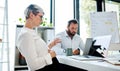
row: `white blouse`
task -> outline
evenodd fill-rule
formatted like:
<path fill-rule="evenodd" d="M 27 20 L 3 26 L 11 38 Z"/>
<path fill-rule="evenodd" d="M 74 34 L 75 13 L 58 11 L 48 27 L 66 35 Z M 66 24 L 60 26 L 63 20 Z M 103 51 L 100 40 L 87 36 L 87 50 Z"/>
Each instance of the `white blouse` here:
<path fill-rule="evenodd" d="M 40 36 L 38 36 L 36 32 L 34 30 L 27 28 L 23 27 L 23 28 L 18 36 L 17 41 L 17 46 L 22 55 L 25 57 L 26 61 L 28 66 L 31 71 L 37 70 L 41 68 L 42 68 L 47 65 L 52 64 L 52 60 L 51 56 L 48 52 L 47 44 L 42 40 Z"/>

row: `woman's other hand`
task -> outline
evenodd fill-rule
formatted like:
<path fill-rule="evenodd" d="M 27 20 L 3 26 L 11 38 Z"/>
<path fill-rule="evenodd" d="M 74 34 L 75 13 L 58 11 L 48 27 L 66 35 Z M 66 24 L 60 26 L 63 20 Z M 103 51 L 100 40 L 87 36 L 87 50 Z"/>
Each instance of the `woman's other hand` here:
<path fill-rule="evenodd" d="M 49 52 L 52 58 L 56 57 L 56 55 L 55 51 L 51 50 L 49 50 Z"/>

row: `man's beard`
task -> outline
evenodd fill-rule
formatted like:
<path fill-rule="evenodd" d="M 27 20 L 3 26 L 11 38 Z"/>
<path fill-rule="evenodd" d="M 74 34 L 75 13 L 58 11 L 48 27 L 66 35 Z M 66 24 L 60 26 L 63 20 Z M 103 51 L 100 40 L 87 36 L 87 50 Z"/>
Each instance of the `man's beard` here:
<path fill-rule="evenodd" d="M 67 31 L 67 32 L 69 36 L 74 36 L 76 33 L 77 32 L 71 33 L 70 30 Z"/>

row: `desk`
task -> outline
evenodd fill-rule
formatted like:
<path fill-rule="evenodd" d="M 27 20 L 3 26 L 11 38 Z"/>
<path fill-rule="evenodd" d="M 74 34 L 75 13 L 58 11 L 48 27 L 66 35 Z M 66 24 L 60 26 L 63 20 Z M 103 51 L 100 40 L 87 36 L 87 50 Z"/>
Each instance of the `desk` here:
<path fill-rule="evenodd" d="M 57 57 L 60 63 L 68 65 L 79 68 L 84 69 L 90 71 L 120 71 L 120 66 L 116 66 L 108 63 L 107 62 L 93 61 L 82 61 L 70 58 L 69 56 L 59 55 Z"/>

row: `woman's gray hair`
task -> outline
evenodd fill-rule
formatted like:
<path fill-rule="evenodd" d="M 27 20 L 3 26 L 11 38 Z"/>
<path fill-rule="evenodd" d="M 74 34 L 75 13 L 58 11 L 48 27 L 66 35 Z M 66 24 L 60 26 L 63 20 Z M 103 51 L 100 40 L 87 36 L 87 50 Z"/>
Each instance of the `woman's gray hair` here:
<path fill-rule="evenodd" d="M 26 19 L 30 18 L 29 17 L 29 15 L 31 12 L 35 15 L 37 15 L 39 13 L 43 13 L 44 15 L 44 12 L 42 8 L 37 5 L 33 4 L 30 5 L 26 8 L 24 12 Z"/>

